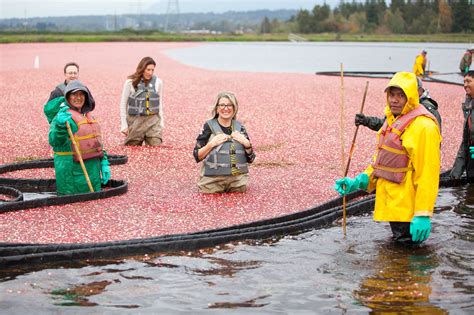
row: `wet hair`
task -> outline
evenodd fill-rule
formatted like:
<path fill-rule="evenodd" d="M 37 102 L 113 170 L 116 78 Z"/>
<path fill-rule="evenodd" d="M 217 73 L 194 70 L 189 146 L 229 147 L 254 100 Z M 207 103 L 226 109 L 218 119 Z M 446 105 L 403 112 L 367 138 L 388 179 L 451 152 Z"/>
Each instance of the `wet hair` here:
<path fill-rule="evenodd" d="M 134 74 L 127 76 L 129 77 L 127 78 L 132 80 L 132 84 L 135 89 L 137 88 L 138 84 L 142 78 L 144 73 L 147 66 L 151 64 L 155 66 L 156 66 L 156 62 L 150 57 L 143 57 L 137 66 L 136 70 Z"/>
<path fill-rule="evenodd" d="M 234 114 L 232 118 L 232 119 L 236 119 L 238 110 L 238 102 L 234 93 L 230 92 L 220 92 L 217 96 L 212 109 L 211 114 L 212 118 L 216 118 L 218 117 L 217 106 L 219 104 L 219 100 L 222 98 L 227 98 L 234 106 Z"/>
<path fill-rule="evenodd" d="M 470 70 L 466 73 L 465 73 L 464 77 L 468 76 L 472 78 L 474 78 L 474 70 Z"/>
<path fill-rule="evenodd" d="M 64 74 L 66 74 L 66 69 L 70 66 L 75 66 L 77 69 L 79 73 L 79 65 L 77 63 L 73 62 L 68 62 L 64 67 Z"/>

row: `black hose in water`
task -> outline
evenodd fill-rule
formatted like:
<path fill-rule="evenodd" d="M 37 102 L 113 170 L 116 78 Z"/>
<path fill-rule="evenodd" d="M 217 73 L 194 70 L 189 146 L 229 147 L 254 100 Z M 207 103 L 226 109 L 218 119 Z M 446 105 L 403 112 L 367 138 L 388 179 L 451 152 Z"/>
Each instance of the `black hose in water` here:
<path fill-rule="evenodd" d="M 0 269 L 23 267 L 40 266 L 44 264 L 73 262 L 78 260 L 111 258 L 184 250 L 194 250 L 235 241 L 255 239 L 264 239 L 303 232 L 311 229 L 325 227 L 342 217 L 342 198 L 336 198 L 327 202 L 303 211 L 274 218 L 222 228 L 186 234 L 167 235 L 150 238 L 108 242 L 90 243 L 42 244 L 7 243 L 0 243 Z M 125 181 L 111 181 L 111 187 L 101 192 L 41 199 L 44 201 L 36 201 L 42 206 L 46 205 L 83 201 L 86 196 L 90 200 L 108 197 L 112 194 L 118 194 L 126 192 L 127 186 Z M 371 212 L 375 202 L 375 197 L 360 190 L 347 195 L 347 203 L 346 210 L 348 215 L 358 215 Z M 14 186 L 30 189 L 36 185 L 41 189 L 49 189 L 53 186 L 52 180 L 17 180 L 0 178 L 0 183 L 7 181 Z M 31 166 L 52 167 L 52 161 L 47 160 L 28 162 L 4 166 L 0 166 L 0 175 L 4 169 L 14 170 L 32 168 Z M 451 179 L 447 177 L 448 172 L 441 174 L 440 187 L 447 187 L 461 185 L 467 182 L 465 178 L 458 180 Z M 4 205 L 0 205 L 0 212 L 17 210 L 20 205 L 27 207 L 34 207 L 36 203 L 30 204 L 18 201 L 8 203 L 14 205 L 10 208 Z M 127 161 L 123 159 L 111 159 L 111 164 L 122 164 Z M 60 199 L 67 196 L 69 199 Z"/>

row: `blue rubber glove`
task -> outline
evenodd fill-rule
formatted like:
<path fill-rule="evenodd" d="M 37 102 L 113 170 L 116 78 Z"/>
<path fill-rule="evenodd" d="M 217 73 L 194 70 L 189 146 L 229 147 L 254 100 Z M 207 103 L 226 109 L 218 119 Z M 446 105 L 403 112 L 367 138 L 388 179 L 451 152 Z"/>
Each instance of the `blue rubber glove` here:
<path fill-rule="evenodd" d="M 65 126 L 66 122 L 67 121 L 72 120 L 72 114 L 69 112 L 68 111 L 69 107 L 62 105 L 56 117 L 56 123 L 61 126 Z"/>
<path fill-rule="evenodd" d="M 474 160 L 474 146 L 470 146 L 469 149 L 469 153 L 471 154 L 471 158 L 473 158 Z"/>
<path fill-rule="evenodd" d="M 410 233 L 412 236 L 412 241 L 418 243 L 420 243 L 428 239 L 428 238 L 430 234 L 431 226 L 430 217 L 426 216 L 414 216 L 410 224 Z"/>
<path fill-rule="evenodd" d="M 101 182 L 103 185 L 107 184 L 111 177 L 111 173 L 108 160 L 104 159 L 101 162 L 101 172 L 102 176 L 101 178 Z"/>
<path fill-rule="evenodd" d="M 466 66 L 464 72 L 465 75 L 470 69 L 470 67 L 468 66 Z"/>
<path fill-rule="evenodd" d="M 334 189 L 342 195 L 344 195 L 359 189 L 367 189 L 368 184 L 369 180 L 369 176 L 365 173 L 361 173 L 354 178 L 347 177 L 341 178 L 343 179 L 336 180 L 336 184 L 334 185 Z"/>

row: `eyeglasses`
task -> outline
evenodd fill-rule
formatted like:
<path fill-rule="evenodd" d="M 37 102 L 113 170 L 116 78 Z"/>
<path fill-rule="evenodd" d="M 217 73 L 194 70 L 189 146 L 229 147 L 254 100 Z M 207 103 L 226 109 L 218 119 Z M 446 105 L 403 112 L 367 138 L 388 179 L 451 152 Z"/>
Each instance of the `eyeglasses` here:
<path fill-rule="evenodd" d="M 66 72 L 67 75 L 78 75 L 78 72 Z"/>
<path fill-rule="evenodd" d="M 217 107 L 220 109 L 230 108 L 234 108 L 234 105 L 232 104 L 217 104 Z"/>

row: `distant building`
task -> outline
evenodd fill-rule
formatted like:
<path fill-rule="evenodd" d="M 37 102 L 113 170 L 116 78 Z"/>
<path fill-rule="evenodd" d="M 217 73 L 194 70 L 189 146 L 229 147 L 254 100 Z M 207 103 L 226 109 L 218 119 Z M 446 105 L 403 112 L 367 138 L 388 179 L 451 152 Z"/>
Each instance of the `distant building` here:
<path fill-rule="evenodd" d="M 205 35 L 210 34 L 214 35 L 223 34 L 221 33 L 223 32 L 210 30 L 204 29 L 200 30 L 190 30 L 182 31 L 179 33 L 188 34 L 201 34 Z"/>

